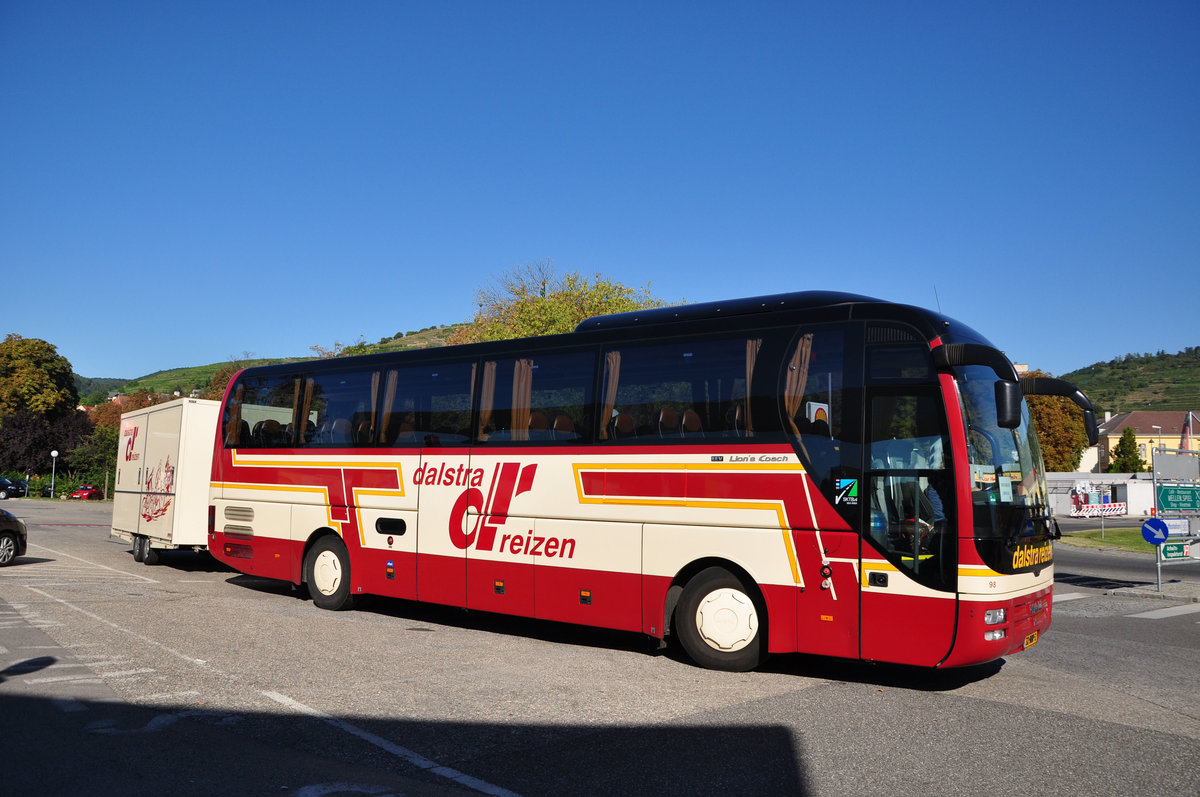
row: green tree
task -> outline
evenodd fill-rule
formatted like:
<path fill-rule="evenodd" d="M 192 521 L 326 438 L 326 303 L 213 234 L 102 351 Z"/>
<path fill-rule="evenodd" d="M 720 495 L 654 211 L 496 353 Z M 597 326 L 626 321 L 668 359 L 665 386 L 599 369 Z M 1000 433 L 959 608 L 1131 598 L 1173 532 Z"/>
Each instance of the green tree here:
<path fill-rule="evenodd" d="M 26 410 L 49 419 L 73 413 L 80 401 L 69 361 L 57 353 L 57 348 L 43 340 L 23 337 L 10 332 L 0 344 L 0 420 L 20 410 Z"/>
<path fill-rule="evenodd" d="M 1088 447 L 1086 431 L 1083 424 L 1082 413 L 1069 398 L 1055 396 L 1029 396 L 1027 400 L 1032 421 L 1037 433 L 1046 469 L 1051 472 L 1071 472 L 1077 469 L 1082 451 Z M 1048 377 L 1047 373 L 1035 370 L 1030 372 L 1027 376 Z"/>
<path fill-rule="evenodd" d="M 1106 472 L 1115 473 L 1132 473 L 1146 470 L 1146 463 L 1139 455 L 1135 434 L 1132 428 L 1126 427 L 1123 431 L 1117 444 L 1112 451 L 1112 459 Z"/>
<path fill-rule="evenodd" d="M 476 296 L 478 310 L 471 322 L 453 334 L 448 342 L 456 344 L 570 332 L 582 321 L 593 316 L 662 306 L 666 303 L 651 293 L 649 284 L 642 288 L 629 287 L 595 274 L 590 279 L 575 272 L 564 275 L 557 274 L 549 260 L 519 267 L 501 276 L 492 284 L 480 289 Z"/>
<path fill-rule="evenodd" d="M 94 482 L 103 487 L 106 473 L 108 477 L 107 482 L 110 491 L 115 483 L 116 460 L 119 444 L 119 426 L 97 425 L 92 433 L 71 450 L 69 457 L 70 466 L 80 477 Z"/>

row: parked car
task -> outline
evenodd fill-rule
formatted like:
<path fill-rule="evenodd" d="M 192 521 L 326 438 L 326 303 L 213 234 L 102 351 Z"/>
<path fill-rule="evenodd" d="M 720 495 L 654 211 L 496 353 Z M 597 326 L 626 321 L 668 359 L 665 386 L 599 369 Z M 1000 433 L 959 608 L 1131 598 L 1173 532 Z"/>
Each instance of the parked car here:
<path fill-rule="evenodd" d="M 22 480 L 10 480 L 0 476 L 0 499 L 6 499 L 12 497 L 21 497 L 27 495 L 28 490 L 27 483 Z"/>
<path fill-rule="evenodd" d="M 102 490 L 92 485 L 81 484 L 67 496 L 71 499 L 88 500 L 98 500 L 103 498 Z"/>
<path fill-rule="evenodd" d="M 27 547 L 27 529 L 23 522 L 8 511 L 0 509 L 0 566 L 10 565 L 16 557 L 24 555 Z"/>

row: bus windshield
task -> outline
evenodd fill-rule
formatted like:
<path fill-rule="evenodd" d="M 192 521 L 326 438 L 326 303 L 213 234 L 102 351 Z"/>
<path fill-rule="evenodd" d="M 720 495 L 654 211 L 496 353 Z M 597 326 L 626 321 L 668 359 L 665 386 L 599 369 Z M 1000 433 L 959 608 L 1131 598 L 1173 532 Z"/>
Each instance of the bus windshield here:
<path fill-rule="evenodd" d="M 988 367 L 974 365 L 956 368 L 955 372 L 962 396 L 970 472 L 975 536 L 977 540 L 991 540 L 1007 547 L 1043 541 L 1050 536 L 1047 491 L 1044 476 L 1040 469 L 1042 458 L 1035 430 L 1031 424 L 1027 405 L 1022 403 L 1021 423 L 1014 430 L 998 427 L 995 394 L 996 374 Z"/>

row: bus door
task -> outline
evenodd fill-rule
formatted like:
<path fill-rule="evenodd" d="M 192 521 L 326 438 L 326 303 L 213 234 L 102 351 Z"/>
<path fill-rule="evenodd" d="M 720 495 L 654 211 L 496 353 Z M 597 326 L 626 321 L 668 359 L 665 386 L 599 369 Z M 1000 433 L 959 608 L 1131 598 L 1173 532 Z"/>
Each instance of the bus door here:
<path fill-rule="evenodd" d="M 956 608 L 957 540 L 955 536 L 953 479 L 943 404 L 926 345 L 891 343 L 867 348 L 866 427 L 862 508 L 861 601 L 861 657 L 931 667 L 946 657 L 953 643 Z"/>
<path fill-rule="evenodd" d="M 420 447 L 420 464 L 411 480 L 418 491 L 420 527 L 417 537 L 417 594 L 419 600 L 456 606 L 467 606 L 466 577 L 467 548 L 472 538 L 468 538 L 483 503 L 479 473 L 470 469 L 471 394 L 475 378 L 475 364 L 472 360 L 407 367 L 400 370 L 393 413 L 405 437 Z"/>

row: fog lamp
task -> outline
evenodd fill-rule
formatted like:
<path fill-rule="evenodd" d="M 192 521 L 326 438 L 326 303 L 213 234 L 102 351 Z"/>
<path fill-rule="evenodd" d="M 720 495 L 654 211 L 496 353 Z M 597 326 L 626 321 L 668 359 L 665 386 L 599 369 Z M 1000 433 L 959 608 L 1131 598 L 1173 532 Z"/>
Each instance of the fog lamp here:
<path fill-rule="evenodd" d="M 1006 638 L 1006 629 L 994 629 L 992 630 L 986 631 L 984 635 L 985 641 L 994 641 Z"/>

